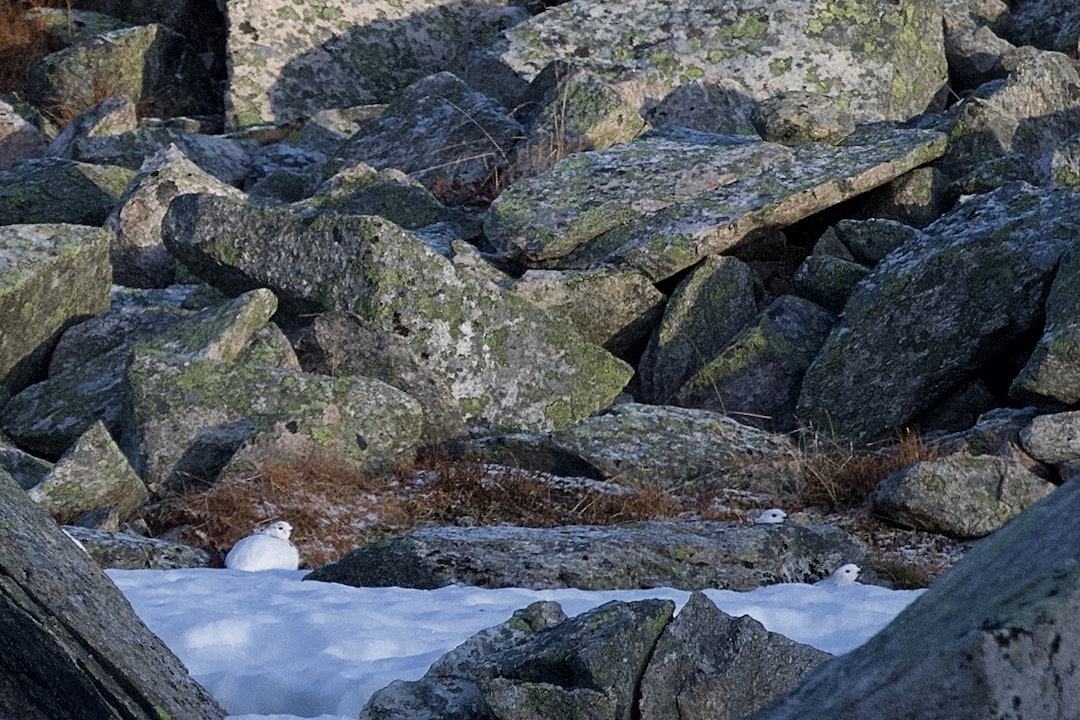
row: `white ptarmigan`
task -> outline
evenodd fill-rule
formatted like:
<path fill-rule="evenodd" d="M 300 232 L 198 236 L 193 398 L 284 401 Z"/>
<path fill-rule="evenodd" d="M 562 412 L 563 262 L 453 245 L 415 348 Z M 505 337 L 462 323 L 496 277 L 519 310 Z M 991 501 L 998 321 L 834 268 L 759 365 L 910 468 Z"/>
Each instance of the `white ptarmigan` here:
<path fill-rule="evenodd" d="M 777 508 L 772 508 L 764 511 L 759 515 L 755 521 L 755 524 L 781 524 L 787 519 L 787 513 L 781 509 Z"/>
<path fill-rule="evenodd" d="M 289 540 L 293 527 L 286 521 L 277 521 L 264 528 L 256 530 L 253 534 L 239 540 L 226 555 L 225 562 L 227 568 L 246 571 L 281 570 L 297 570 L 299 563 L 298 550 Z"/>
<path fill-rule="evenodd" d="M 861 569 L 857 565 L 849 563 L 841 566 L 834 571 L 830 576 L 814 584 L 818 586 L 843 586 L 855 583 Z"/>

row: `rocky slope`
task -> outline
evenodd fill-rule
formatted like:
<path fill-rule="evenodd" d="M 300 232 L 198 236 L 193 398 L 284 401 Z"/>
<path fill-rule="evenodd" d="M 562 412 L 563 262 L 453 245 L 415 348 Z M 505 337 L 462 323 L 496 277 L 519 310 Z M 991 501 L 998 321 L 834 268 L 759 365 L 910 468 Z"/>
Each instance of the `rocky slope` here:
<path fill-rule="evenodd" d="M 672 2 L 326 2 L 316 5 L 189 0 L 164 8 L 84 0 L 64 22 L 39 9 L 37 27 L 68 46 L 31 66 L 21 96 L 5 96 L 0 119 L 0 467 L 57 521 L 96 531 L 89 549 L 108 564 L 203 562 L 251 527 L 221 529 L 233 514 L 204 512 L 179 536 L 210 551 L 154 546 L 106 533 L 163 531 L 170 507 L 210 507 L 207 494 L 225 488 L 250 519 L 268 520 L 283 507 L 251 487 L 274 472 L 312 483 L 318 463 L 333 468 L 334 500 L 293 519 L 303 554 L 305 540 L 333 526 L 344 546 L 317 575 L 355 582 L 702 586 L 817 579 L 845 561 L 866 564 L 866 581 L 889 582 L 883 558 L 910 560 L 919 542 L 936 549 L 1025 525 L 1025 507 L 1054 508 L 1077 467 L 1078 291 L 1080 84 L 1075 13 L 1047 0 L 916 0 Z M 439 472 L 412 472 L 433 449 L 489 463 L 475 487 L 492 494 L 513 467 L 519 487 L 568 502 L 564 528 L 411 528 L 383 508 L 366 514 L 402 536 L 365 546 L 365 520 L 333 521 L 348 509 L 360 518 L 369 499 L 431 494 Z M 569 699 L 539 693 L 551 680 L 525 676 L 517 649 L 500 648 L 485 675 L 453 673 L 421 692 L 441 697 L 466 681 L 475 717 L 549 717 Z M 665 610 L 648 607 L 647 630 L 617 685 L 566 684 L 575 706 L 607 718 L 668 705 L 635 692 Z M 648 496 L 665 522 L 609 528 L 572 520 L 594 504 Z M 995 690 L 964 706 L 1001 713 L 1012 674 L 990 660 L 979 666 Z M 785 505 L 797 524 L 766 531 L 748 523 L 754 509 Z M 1047 685 L 1020 704 L 1053 709 L 1072 697 Z M 476 526 L 473 516 L 445 509 L 409 521 Z M 987 608 L 986 618 L 1044 637 L 1015 618 Z M 906 456 L 897 433 L 919 432 L 921 452 Z M 857 511 L 829 519 L 862 540 L 818 522 L 837 505 Z M 869 513 L 905 529 L 866 533 Z M 959 568 L 938 595 L 968 592 Z M 390 700 L 371 717 L 395 717 Z M 63 130 L 48 122 L 64 108 Z"/>

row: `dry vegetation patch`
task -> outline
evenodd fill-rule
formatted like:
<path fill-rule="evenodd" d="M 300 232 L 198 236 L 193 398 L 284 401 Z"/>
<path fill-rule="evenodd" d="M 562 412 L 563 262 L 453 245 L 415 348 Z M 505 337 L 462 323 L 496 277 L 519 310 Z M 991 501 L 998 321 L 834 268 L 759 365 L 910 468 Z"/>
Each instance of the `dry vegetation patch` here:
<path fill-rule="evenodd" d="M 20 91 L 26 86 L 28 70 L 34 62 L 48 54 L 62 49 L 63 42 L 49 31 L 47 23 L 39 16 L 35 16 L 33 10 L 45 7 L 67 7 L 64 3 L 39 0 L 6 0 L 0 3 L 0 92 Z"/>
<path fill-rule="evenodd" d="M 218 484 L 202 492 L 187 494 L 164 503 L 150 523 L 159 533 L 185 526 L 187 538 L 201 538 L 202 544 L 224 552 L 254 528 L 277 518 L 287 519 L 294 527 L 293 539 L 301 551 L 302 565 L 312 568 L 338 559 L 349 551 L 378 538 L 401 534 L 424 526 L 509 524 L 532 527 L 549 527 L 574 524 L 605 524 L 676 516 L 687 509 L 675 496 L 656 487 L 629 491 L 614 485 L 583 480 L 579 483 L 509 467 L 487 465 L 474 458 L 456 458 L 430 452 L 388 477 L 371 476 L 328 454 L 309 457 L 300 462 L 265 463 L 250 475 Z"/>
<path fill-rule="evenodd" d="M 927 444 L 916 431 L 903 431 L 895 442 L 879 448 L 857 449 L 852 444 L 818 434 L 812 434 L 803 446 L 801 464 L 803 483 L 796 501 L 805 506 L 821 506 L 830 510 L 855 509 L 865 507 L 879 482 L 889 475 L 913 464 L 938 458 L 940 454 L 936 446 Z"/>
<path fill-rule="evenodd" d="M 579 524 L 598 525 L 671 518 L 748 521 L 749 511 L 775 504 L 804 517 L 799 522 L 826 522 L 840 526 L 866 543 L 876 572 L 899 587 L 922 587 L 962 555 L 963 545 L 939 537 L 894 528 L 870 516 L 868 496 L 883 477 L 910 464 L 937 456 L 936 448 L 927 446 L 917 434 L 907 433 L 885 448 L 860 450 L 818 438 L 805 446 L 802 462 L 805 480 L 797 492 L 782 496 L 715 487 L 676 491 L 656 486 L 631 489 L 613 483 L 577 478 L 569 479 L 430 450 L 388 476 L 372 476 L 330 453 L 312 455 L 299 461 L 267 462 L 245 476 L 169 500 L 153 516 L 150 523 L 156 533 L 184 531 L 186 539 L 223 553 L 254 528 L 276 519 L 287 519 L 294 527 L 293 539 L 301 551 L 302 566 L 312 568 L 328 563 L 371 541 L 431 526 L 509 524 L 528 527 L 550 527 Z"/>

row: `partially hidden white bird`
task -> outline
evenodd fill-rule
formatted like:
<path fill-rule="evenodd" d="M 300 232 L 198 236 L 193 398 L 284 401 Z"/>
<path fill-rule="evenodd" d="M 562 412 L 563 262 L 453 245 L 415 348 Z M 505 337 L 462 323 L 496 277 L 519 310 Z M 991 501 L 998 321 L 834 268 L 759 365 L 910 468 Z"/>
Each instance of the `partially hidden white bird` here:
<path fill-rule="evenodd" d="M 813 584 L 819 586 L 843 586 L 855 583 L 861 569 L 857 565 L 848 563 L 843 565 L 838 568 L 828 577 Z"/>
<path fill-rule="evenodd" d="M 286 521 L 275 521 L 265 528 L 257 529 L 253 534 L 239 540 L 226 555 L 225 562 L 227 568 L 246 571 L 281 570 L 297 570 L 299 563 L 298 550 L 289 540 L 293 527 Z"/>
<path fill-rule="evenodd" d="M 781 524 L 787 519 L 787 513 L 781 509 L 777 508 L 772 508 L 764 511 L 759 515 L 755 521 L 755 524 Z"/>

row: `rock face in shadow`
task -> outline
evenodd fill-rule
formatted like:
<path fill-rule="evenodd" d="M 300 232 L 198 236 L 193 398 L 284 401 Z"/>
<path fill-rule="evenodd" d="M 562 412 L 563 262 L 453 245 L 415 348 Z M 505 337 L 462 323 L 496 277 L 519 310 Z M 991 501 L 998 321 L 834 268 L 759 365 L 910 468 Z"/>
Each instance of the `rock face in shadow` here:
<path fill-rule="evenodd" d="M 854 719 L 897 720 L 904 718 L 967 720 L 1073 717 L 1080 704 L 1080 686 L 1074 673 L 1080 664 L 1080 631 L 1075 620 L 1080 609 L 1080 535 L 1075 530 L 1075 520 L 1080 510 L 1080 482 L 1073 480 L 1032 506 L 979 545 L 869 642 L 822 668 L 785 699 L 751 717 L 755 720 L 835 720 Z"/>
<path fill-rule="evenodd" d="M 830 658 L 830 654 L 766 630 L 759 622 L 748 616 L 734 618 L 719 610 L 704 594 L 695 592 L 673 621 L 667 626 L 657 642 L 642 680 L 639 706 L 641 720 L 703 719 L 718 720 L 738 720 L 794 688 L 808 672 Z"/>
<path fill-rule="evenodd" d="M 878 439 L 907 423 L 993 363 L 1004 364 L 1003 356 L 1042 323 L 1042 307 L 1058 262 L 1080 222 L 1074 193 L 1015 183 L 964 202 L 882 260 L 857 287 L 847 301 L 841 321 L 835 326 L 804 378 L 796 412 L 803 421 L 860 441 Z"/>
<path fill-rule="evenodd" d="M 95 720 L 123 718 L 214 720 L 226 715 L 204 689 L 192 680 L 179 660 L 141 622 L 123 596 L 83 551 L 26 498 L 26 494 L 6 473 L 0 473 L 0 635 L 4 638 L 0 662 L 0 717 L 24 720 Z"/>

